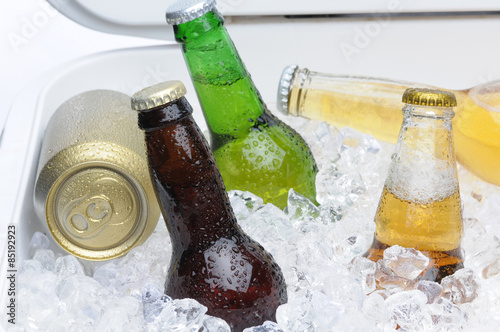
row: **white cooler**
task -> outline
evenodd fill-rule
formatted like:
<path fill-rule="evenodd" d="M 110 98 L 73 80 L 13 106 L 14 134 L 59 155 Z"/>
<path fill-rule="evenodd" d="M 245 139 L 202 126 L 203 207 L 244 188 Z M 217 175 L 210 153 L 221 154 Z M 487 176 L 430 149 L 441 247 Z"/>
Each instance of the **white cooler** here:
<path fill-rule="evenodd" d="M 276 111 L 275 101 L 279 77 L 284 67 L 293 64 L 326 73 L 371 76 L 419 82 L 450 89 L 467 88 L 486 81 L 500 78 L 498 33 L 500 29 L 500 3 L 493 1 L 410 1 L 398 0 L 376 1 L 359 0 L 350 2 L 311 0 L 307 1 L 289 0 L 266 1 L 262 0 L 220 0 L 218 6 L 225 19 L 225 25 L 256 85 L 271 110 Z M 207 128 L 179 46 L 173 40 L 172 28 L 165 23 L 164 14 L 171 0 L 164 1 L 152 0 L 131 2 L 113 1 L 48 0 L 62 13 L 76 22 L 99 31 L 154 39 L 151 44 L 156 46 L 121 49 L 79 58 L 46 73 L 24 88 L 12 105 L 0 141 L 0 197 L 2 216 L 0 220 L 1 257 L 0 264 L 1 307 L 3 313 L 7 304 L 7 232 L 9 224 L 16 227 L 17 266 L 28 257 L 28 246 L 35 231 L 45 232 L 44 222 L 35 215 L 33 204 L 33 192 L 40 149 L 45 127 L 52 113 L 65 101 L 76 94 L 93 89 L 109 89 L 131 94 L 142 88 L 162 81 L 174 79 L 183 81 L 188 89 L 187 98 L 193 106 L 195 119 L 202 129 Z M 51 248 L 57 252 L 63 251 L 52 241 Z M 6 327 L 5 315 L 1 316 L 2 327 Z M 165 45 L 157 46 L 158 40 L 165 40 Z"/>

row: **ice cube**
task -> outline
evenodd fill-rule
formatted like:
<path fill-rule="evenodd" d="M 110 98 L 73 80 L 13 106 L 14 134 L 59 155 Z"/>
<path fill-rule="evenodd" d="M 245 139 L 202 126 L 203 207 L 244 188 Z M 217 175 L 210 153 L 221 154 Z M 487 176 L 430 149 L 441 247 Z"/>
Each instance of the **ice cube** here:
<path fill-rule="evenodd" d="M 311 302 L 312 306 L 312 310 L 314 317 L 313 325 L 317 331 L 331 331 L 338 322 L 339 318 L 344 314 L 346 310 L 343 304 L 336 302 L 333 298 L 326 295 L 321 292 L 315 291 L 317 292 L 313 292 Z"/>
<path fill-rule="evenodd" d="M 220 318 L 207 315 L 205 315 L 203 319 L 203 330 L 200 330 L 200 332 L 231 332 L 231 330 L 227 322 L 224 320 Z"/>
<path fill-rule="evenodd" d="M 263 245 L 267 251 L 273 254 L 275 250 L 278 250 L 288 242 L 284 238 L 290 235 L 296 233 L 287 216 L 283 211 L 272 204 L 267 204 L 254 211 L 249 218 L 238 221 L 242 229 L 249 234 L 251 238 Z"/>
<path fill-rule="evenodd" d="M 152 324 L 156 325 L 160 331 L 191 331 L 189 330 L 197 331 L 202 328 L 204 315 L 207 311 L 207 308 L 196 301 L 192 299 L 182 299 L 180 300 L 176 300 L 168 301 L 161 313 L 157 316 Z"/>
<path fill-rule="evenodd" d="M 152 322 L 161 312 L 165 307 L 168 302 L 173 301 L 170 297 L 164 294 L 162 288 L 155 284 L 149 283 L 144 286 L 141 291 L 142 295 L 143 313 L 144 318 L 146 322 Z"/>
<path fill-rule="evenodd" d="M 74 274 L 64 279 L 57 285 L 56 292 L 66 312 L 73 312 L 77 317 L 79 316 L 87 318 L 94 323 L 98 322 L 106 308 L 108 300 L 112 294 L 104 287 L 95 280 L 84 275 Z"/>
<path fill-rule="evenodd" d="M 432 319 L 435 328 L 446 328 L 448 331 L 453 329 L 458 331 L 466 322 L 464 314 L 459 307 L 450 301 L 444 298 L 439 298 L 437 301 L 429 305 L 428 309 Z"/>
<path fill-rule="evenodd" d="M 482 274 L 485 279 L 487 279 L 497 275 L 500 273 L 500 258 L 496 258 L 493 262 L 489 264 L 483 269 Z"/>
<path fill-rule="evenodd" d="M 315 330 L 313 325 L 314 315 L 310 299 L 312 295 L 311 295 L 289 300 L 286 304 L 279 306 L 276 313 L 277 323 L 287 331 L 309 331 L 311 332 Z"/>
<path fill-rule="evenodd" d="M 459 270 L 452 275 L 446 277 L 441 280 L 441 285 L 443 288 L 443 297 L 448 299 L 457 304 L 461 304 L 471 302 L 478 296 L 478 292 L 480 288 L 479 280 L 471 269 L 467 268 L 464 268 Z"/>
<path fill-rule="evenodd" d="M 111 262 L 100 266 L 96 269 L 94 273 L 93 278 L 102 285 L 106 287 L 111 291 L 115 291 L 115 287 L 117 275 L 119 273 L 120 267 L 115 262 Z"/>
<path fill-rule="evenodd" d="M 408 291 L 400 292 L 392 295 L 385 301 L 392 321 L 404 329 L 410 331 L 422 331 L 426 325 L 428 325 L 430 320 L 430 316 L 424 309 L 427 302 L 427 296 L 419 290 L 412 290 Z"/>
<path fill-rule="evenodd" d="M 316 277 L 319 283 L 317 287 L 314 287 L 319 291 L 327 295 L 330 299 L 336 303 L 341 303 L 344 307 L 360 309 L 361 308 L 364 297 L 363 289 L 357 280 L 353 280 L 350 274 L 344 269 L 342 269 L 338 266 L 331 264 L 328 268 L 324 268 L 325 273 Z M 321 271 L 320 265 L 313 271 Z"/>
<path fill-rule="evenodd" d="M 389 312 L 385 303 L 385 297 L 378 293 L 373 293 L 368 295 L 364 301 L 362 309 L 363 313 L 369 318 L 379 322 L 387 322 L 389 319 Z"/>
<path fill-rule="evenodd" d="M 243 329 L 243 332 L 284 332 L 284 331 L 277 323 L 269 321 L 265 321 L 262 325 Z"/>
<path fill-rule="evenodd" d="M 55 262 L 55 273 L 58 275 L 59 279 L 63 279 L 71 275 L 77 274 L 81 275 L 85 275 L 82 265 L 75 256 L 67 255 L 58 258 Z"/>
<path fill-rule="evenodd" d="M 391 269 L 389 265 L 389 261 L 384 259 L 380 259 L 377 263 L 377 268 L 375 274 L 375 278 L 379 287 L 386 288 L 400 288 L 406 290 L 413 289 L 416 285 L 417 281 L 414 279 L 407 279 L 398 275 Z"/>
<path fill-rule="evenodd" d="M 464 218 L 464 237 L 462 241 L 462 248 L 466 254 L 464 263 L 467 267 L 473 269 L 476 273 L 481 273 L 481 271 L 494 263 L 500 255 L 500 240 L 489 232 L 487 232 L 483 224 L 477 218 Z M 476 253 L 473 255 L 469 254 L 471 253 Z"/>
<path fill-rule="evenodd" d="M 366 188 L 360 174 L 352 171 L 339 169 L 336 165 L 330 165 L 330 167 L 320 170 L 317 175 L 316 182 L 317 191 L 318 195 L 317 199 L 330 213 L 331 221 L 341 220 L 346 210 L 353 205 L 357 198 L 365 192 Z M 325 214 L 329 213 L 323 212 Z"/>
<path fill-rule="evenodd" d="M 249 192 L 245 191 L 235 190 L 231 190 L 228 194 L 234 212 L 238 220 L 243 219 L 247 217 L 254 212 L 259 208 L 263 206 L 263 199 Z"/>
<path fill-rule="evenodd" d="M 55 256 L 53 251 L 52 250 L 44 249 L 39 249 L 34 253 L 33 258 L 33 260 L 35 260 L 39 261 L 42 265 L 43 269 L 49 271 L 54 271 L 55 263 Z"/>
<path fill-rule="evenodd" d="M 429 258 L 424 255 L 419 251 L 412 248 L 405 248 L 398 245 L 394 245 L 385 250 L 383 256 L 386 261 L 389 268 L 398 276 L 411 280 L 415 279 L 429 264 Z"/>
<path fill-rule="evenodd" d="M 36 274 L 42 273 L 43 269 L 42 263 L 40 261 L 31 259 L 29 260 L 25 260 L 20 263 L 18 271 L 19 275 L 38 275 Z"/>
<path fill-rule="evenodd" d="M 34 257 L 33 256 L 37 250 L 42 249 L 48 249 L 49 245 L 49 240 L 43 233 L 39 232 L 35 232 L 31 240 L 29 245 L 29 249 L 30 257 Z"/>
<path fill-rule="evenodd" d="M 285 209 L 285 213 L 287 214 L 290 219 L 300 219 L 309 218 L 313 219 L 319 216 L 319 208 L 308 199 L 302 195 L 296 192 L 291 188 L 288 195 L 288 204 Z"/>
<path fill-rule="evenodd" d="M 426 280 L 420 280 L 417 285 L 417 289 L 421 291 L 426 295 L 428 299 L 428 303 L 432 303 L 436 301 L 436 300 L 440 298 L 443 291 L 443 287 L 439 284 L 435 282 Z"/>
<path fill-rule="evenodd" d="M 138 300 L 129 296 L 117 298 L 108 302 L 105 307 L 102 315 L 96 328 L 96 331 L 110 332 L 119 331 L 139 331 L 143 330 L 143 322 L 137 314 L 140 308 L 140 304 Z"/>
<path fill-rule="evenodd" d="M 352 154 L 356 157 L 362 156 L 367 152 L 373 153 L 377 153 L 381 148 L 380 144 L 372 135 L 362 133 L 352 128 L 347 127 L 340 129 L 344 139 L 342 148 L 345 149 L 350 148 L 354 150 Z"/>
<path fill-rule="evenodd" d="M 356 256 L 351 262 L 349 266 L 351 273 L 355 278 L 359 280 L 363 289 L 364 294 L 368 294 L 372 292 L 376 289 L 375 275 L 376 267 L 376 263 L 364 257 Z"/>
<path fill-rule="evenodd" d="M 57 296 L 52 296 L 51 292 L 46 291 L 35 288 L 25 288 L 21 286 L 16 293 L 17 297 L 18 309 L 15 322 L 19 326 L 24 326 L 23 331 L 28 331 L 35 330 L 29 328 L 29 326 L 36 327 L 36 329 L 41 330 L 49 331 L 50 321 L 57 316 L 59 309 L 57 301 Z"/>

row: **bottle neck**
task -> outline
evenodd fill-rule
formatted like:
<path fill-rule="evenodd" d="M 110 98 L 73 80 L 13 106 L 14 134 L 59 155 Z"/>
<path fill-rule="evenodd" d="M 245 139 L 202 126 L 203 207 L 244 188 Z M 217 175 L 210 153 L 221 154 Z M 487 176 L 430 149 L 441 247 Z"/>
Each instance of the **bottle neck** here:
<path fill-rule="evenodd" d="M 401 97 L 406 89 L 412 85 L 409 83 L 365 77 L 348 76 L 320 73 L 303 68 L 296 69 L 291 77 L 288 90 L 288 101 L 283 109 L 287 108 L 289 114 L 316 120 L 325 121 L 339 128 L 347 126 L 372 135 L 379 139 L 396 143 L 402 120 L 401 108 L 402 106 Z"/>
<path fill-rule="evenodd" d="M 191 116 L 193 110 L 186 98 L 182 97 L 174 102 L 154 108 L 148 110 L 140 111 L 138 115 L 138 120 L 139 128 L 147 132 L 159 129 L 174 122 L 186 117 Z"/>
<path fill-rule="evenodd" d="M 194 20 L 173 27 L 177 42 L 182 43 L 182 50 L 211 134 L 237 136 L 252 127 L 259 116 L 264 112 L 265 108 L 259 93 L 256 89 L 227 31 L 223 25 L 222 17 L 214 10 Z"/>
<path fill-rule="evenodd" d="M 370 77 L 339 75 L 311 71 L 306 68 L 297 68 L 290 79 L 290 91 L 288 101 L 288 111 L 291 115 L 302 116 L 304 112 L 308 112 L 306 105 L 306 98 L 314 94 L 323 96 L 329 99 L 338 99 L 337 107 L 341 107 L 345 104 L 346 109 L 352 107 L 353 102 L 368 104 L 394 105 L 397 109 L 401 109 L 401 97 L 405 90 L 410 87 L 422 87 L 431 88 L 431 86 L 409 82 Z M 346 99 L 351 101 L 349 103 L 345 103 Z"/>
<path fill-rule="evenodd" d="M 452 195 L 458 191 L 458 180 L 454 150 L 452 126 L 452 119 L 454 115 L 453 109 L 448 107 L 437 107 L 406 105 L 403 109 L 404 118 L 395 151 L 393 155 L 388 177 L 385 184 L 387 189 L 401 199 L 424 204 L 433 201 L 443 199 Z"/>
<path fill-rule="evenodd" d="M 141 112 L 139 118 L 139 126 L 145 129 L 149 163 L 152 174 L 152 179 L 164 218 L 170 233 L 175 250 L 179 248 L 199 248 L 212 243 L 220 238 L 230 238 L 237 233 L 236 221 L 219 171 L 214 160 L 210 149 L 199 128 L 196 124 L 191 114 L 191 108 L 185 99 L 185 97 L 164 107 L 159 107 L 146 112 Z"/>

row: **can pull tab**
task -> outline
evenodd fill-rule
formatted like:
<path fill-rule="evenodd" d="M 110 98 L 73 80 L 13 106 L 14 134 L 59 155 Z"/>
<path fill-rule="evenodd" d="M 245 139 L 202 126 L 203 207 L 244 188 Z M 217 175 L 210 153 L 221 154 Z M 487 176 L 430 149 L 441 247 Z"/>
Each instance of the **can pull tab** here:
<path fill-rule="evenodd" d="M 75 237 L 83 239 L 88 239 L 97 236 L 106 228 L 112 226 L 122 225 L 129 222 L 133 222 L 132 207 L 134 203 L 133 194 L 125 187 L 120 184 L 116 179 L 105 177 L 97 180 L 93 182 L 88 191 L 84 196 L 73 200 L 66 205 L 63 210 L 63 214 L 66 226 L 66 230 Z M 119 202 L 118 206 L 113 205 L 114 202 Z"/>

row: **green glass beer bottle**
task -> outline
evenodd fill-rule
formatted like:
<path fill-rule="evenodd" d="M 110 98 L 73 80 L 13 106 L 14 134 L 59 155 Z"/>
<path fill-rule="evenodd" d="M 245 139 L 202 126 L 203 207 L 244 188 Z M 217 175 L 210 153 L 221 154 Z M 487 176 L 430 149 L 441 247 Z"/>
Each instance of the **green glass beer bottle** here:
<path fill-rule="evenodd" d="M 237 189 L 251 192 L 263 198 L 265 202 L 274 204 L 280 208 L 286 207 L 289 188 L 291 188 L 316 203 L 315 181 L 317 168 L 314 158 L 307 144 L 300 135 L 270 113 L 250 77 L 223 23 L 223 19 L 215 7 L 215 0 L 179 0 L 169 7 L 166 14 L 167 22 L 173 25 L 176 40 L 182 45 L 183 54 L 201 105 L 210 133 L 211 145 L 215 158 L 223 177 L 227 190 Z"/>

